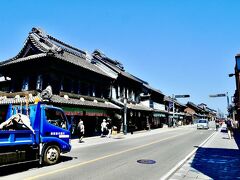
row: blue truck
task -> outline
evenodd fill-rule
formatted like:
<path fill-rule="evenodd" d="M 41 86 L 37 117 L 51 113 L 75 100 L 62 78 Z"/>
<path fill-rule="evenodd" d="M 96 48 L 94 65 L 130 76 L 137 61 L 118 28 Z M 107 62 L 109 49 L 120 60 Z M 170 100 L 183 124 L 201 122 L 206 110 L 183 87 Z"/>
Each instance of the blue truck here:
<path fill-rule="evenodd" d="M 6 121 L 2 123 L 5 127 L 0 128 L 0 167 L 5 166 L 33 161 L 37 161 L 41 164 L 46 165 L 51 165 L 57 163 L 59 160 L 61 153 L 65 153 L 71 151 L 71 145 L 70 132 L 71 126 L 66 117 L 62 109 L 49 105 L 39 103 L 38 104 L 34 104 L 26 106 L 18 105 L 9 105 Z M 22 121 L 19 124 L 18 121 L 20 116 L 28 117 L 29 123 Z"/>

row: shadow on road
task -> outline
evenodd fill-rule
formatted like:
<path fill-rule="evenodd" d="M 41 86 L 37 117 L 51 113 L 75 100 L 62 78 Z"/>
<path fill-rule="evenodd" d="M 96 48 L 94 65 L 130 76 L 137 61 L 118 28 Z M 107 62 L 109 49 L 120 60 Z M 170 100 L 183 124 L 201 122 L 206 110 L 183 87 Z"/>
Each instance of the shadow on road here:
<path fill-rule="evenodd" d="M 213 179 L 235 179 L 236 177 L 240 177 L 240 154 L 239 150 L 233 149 L 210 148 L 204 148 L 200 147 L 197 151 L 195 156 L 192 162 L 191 167 L 209 177 Z"/>
<path fill-rule="evenodd" d="M 11 175 L 17 173 L 23 172 L 29 170 L 29 169 L 38 168 L 39 166 L 38 162 L 33 162 L 29 163 L 15 165 L 11 165 L 6 167 L 0 167 L 0 177 L 3 176 Z"/>
<path fill-rule="evenodd" d="M 240 148 L 240 130 L 239 129 L 235 129 L 233 132 L 234 134 L 234 138 L 236 143 L 238 147 L 239 150 Z"/>
<path fill-rule="evenodd" d="M 27 163 L 14 165 L 10 165 L 5 167 L 0 167 L 0 179 L 3 176 L 11 175 L 17 173 L 23 172 L 31 169 L 37 168 L 41 168 L 42 166 L 37 162 L 31 162 Z M 77 159 L 73 157 L 66 156 L 62 155 L 64 156 L 61 156 L 59 163 L 60 163 L 72 160 L 73 159 Z"/>
<path fill-rule="evenodd" d="M 77 159 L 77 157 L 73 157 L 62 155 L 60 159 L 60 163 L 63 162 L 70 161 L 74 159 Z"/>
<path fill-rule="evenodd" d="M 240 131 L 238 130 L 234 130 L 234 137 L 235 141 L 238 146 L 238 149 L 233 149 L 215 148 L 199 147 L 194 158 L 192 162 L 191 167 L 213 179 L 233 179 L 240 178 L 240 150 L 239 152 L 240 146 Z M 223 139 L 228 139 L 230 138 L 223 137 Z M 226 131 L 220 131 L 226 133 L 228 132 Z"/>

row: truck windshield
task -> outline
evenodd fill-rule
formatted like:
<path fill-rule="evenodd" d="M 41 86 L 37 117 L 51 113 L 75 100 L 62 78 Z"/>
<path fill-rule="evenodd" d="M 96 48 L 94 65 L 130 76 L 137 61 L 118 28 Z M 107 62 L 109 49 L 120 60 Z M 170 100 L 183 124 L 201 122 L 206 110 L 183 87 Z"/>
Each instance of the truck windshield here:
<path fill-rule="evenodd" d="M 64 129 L 67 129 L 67 121 L 65 117 L 63 112 L 59 110 L 51 108 L 47 108 L 45 109 L 46 117 L 46 118 L 49 123 Z"/>

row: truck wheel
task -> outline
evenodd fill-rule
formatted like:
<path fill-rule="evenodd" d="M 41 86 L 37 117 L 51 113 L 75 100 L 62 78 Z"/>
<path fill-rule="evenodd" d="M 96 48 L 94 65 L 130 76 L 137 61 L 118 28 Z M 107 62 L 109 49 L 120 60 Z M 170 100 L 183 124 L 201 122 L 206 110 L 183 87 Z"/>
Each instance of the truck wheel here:
<path fill-rule="evenodd" d="M 45 150 L 44 155 L 43 159 L 44 157 L 44 163 L 47 165 L 52 165 L 58 162 L 60 155 L 60 151 L 58 146 L 54 145 L 52 145 L 48 146 Z"/>

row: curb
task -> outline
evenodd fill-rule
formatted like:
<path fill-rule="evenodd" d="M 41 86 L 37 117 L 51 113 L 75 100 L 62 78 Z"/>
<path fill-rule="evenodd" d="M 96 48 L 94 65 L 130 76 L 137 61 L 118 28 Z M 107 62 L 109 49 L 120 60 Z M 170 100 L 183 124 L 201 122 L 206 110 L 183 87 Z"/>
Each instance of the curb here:
<path fill-rule="evenodd" d="M 167 173 L 162 177 L 161 176 L 160 180 L 165 180 L 170 178 L 178 169 L 184 165 L 185 162 L 186 164 L 186 161 L 190 159 L 196 152 L 199 149 L 197 148 L 195 149 L 191 152 L 182 160 L 178 163 Z M 214 134 L 215 136 L 216 132 L 213 132 L 207 139 L 198 146 L 199 147 L 203 146 L 203 145 L 209 141 L 213 136 Z"/>

